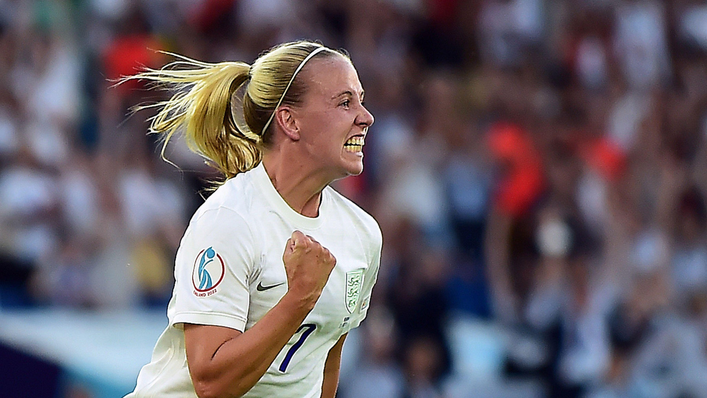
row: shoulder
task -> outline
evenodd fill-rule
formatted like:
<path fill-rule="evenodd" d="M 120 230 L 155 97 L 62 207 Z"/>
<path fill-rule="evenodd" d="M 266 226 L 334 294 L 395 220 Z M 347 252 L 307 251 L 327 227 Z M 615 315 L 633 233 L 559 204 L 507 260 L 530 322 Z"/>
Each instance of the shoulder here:
<path fill-rule="evenodd" d="M 242 178 L 241 174 L 227 181 L 209 196 L 205 201 L 196 211 L 190 221 L 185 235 L 196 232 L 201 234 L 210 233 L 226 234 L 232 236 L 242 236 L 246 234 L 252 234 L 252 230 L 258 224 L 253 220 L 257 219 L 257 212 L 254 211 L 255 193 L 247 178 Z"/>
<path fill-rule="evenodd" d="M 189 267 L 193 263 L 192 259 L 208 248 L 221 255 L 229 268 L 236 269 L 241 264 L 252 265 L 252 260 L 257 259 L 261 249 L 258 237 L 257 223 L 249 211 L 249 203 L 253 199 L 243 193 L 239 187 L 233 187 L 229 181 L 214 192 L 197 210 L 192 217 L 181 241 L 178 253 L 183 259 L 188 260 Z"/>
<path fill-rule="evenodd" d="M 241 173 L 226 181 L 213 192 L 201 207 L 207 209 L 217 207 L 227 208 L 236 212 L 240 212 L 247 211 L 248 207 L 252 205 L 253 201 L 253 195 L 257 192 L 253 186 L 251 176 L 246 173 Z"/>
<path fill-rule="evenodd" d="M 375 218 L 351 200 L 340 193 L 331 187 L 325 189 L 334 209 L 338 213 L 344 213 L 351 221 L 354 225 L 357 232 L 363 234 L 367 239 L 371 243 L 378 246 L 382 245 L 382 233 L 379 225 Z"/>
<path fill-rule="evenodd" d="M 214 217 L 214 212 L 221 213 L 226 219 L 233 218 L 242 219 L 247 222 L 252 213 L 254 201 L 254 195 L 257 193 L 253 187 L 247 175 L 240 174 L 235 177 L 228 180 L 216 189 L 204 202 L 197 210 L 192 218 L 192 222 L 205 218 Z"/>

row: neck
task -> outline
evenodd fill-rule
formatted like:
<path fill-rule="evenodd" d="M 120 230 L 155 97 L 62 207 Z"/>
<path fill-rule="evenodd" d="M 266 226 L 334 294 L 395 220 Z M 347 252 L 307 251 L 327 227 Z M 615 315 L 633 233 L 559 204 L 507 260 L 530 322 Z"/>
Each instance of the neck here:
<path fill-rule="evenodd" d="M 309 217 L 317 217 L 319 212 L 319 207 L 321 200 L 321 192 L 330 182 L 326 178 L 303 162 L 294 162 L 289 158 L 286 162 L 283 156 L 279 156 L 274 152 L 266 152 L 263 156 L 263 163 L 267 173 L 273 185 L 280 195 L 291 208 L 303 215 Z"/>

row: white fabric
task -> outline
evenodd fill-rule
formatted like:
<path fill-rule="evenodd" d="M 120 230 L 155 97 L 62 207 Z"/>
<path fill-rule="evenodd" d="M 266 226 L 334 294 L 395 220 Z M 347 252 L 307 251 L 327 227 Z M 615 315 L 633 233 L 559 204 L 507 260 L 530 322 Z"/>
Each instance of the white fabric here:
<path fill-rule="evenodd" d="M 302 324 L 314 324 L 317 328 L 303 339 L 306 328 L 293 336 L 258 383 L 245 397 L 320 397 L 323 369 L 328 352 L 343 334 L 359 324 L 365 318 L 372 288 L 377 277 L 382 239 L 379 227 L 372 217 L 328 186 L 323 192 L 318 218 L 306 218 L 295 211 L 277 194 L 262 164 L 253 170 L 239 175 L 225 183 L 196 211 L 182 240 L 176 259 L 174 293 L 168 309 L 169 325 L 158 341 L 151 362 L 143 368 L 138 378 L 136 391 L 128 397 L 195 397 L 186 362 L 182 323 L 217 325 L 247 331 L 273 307 L 287 291 L 286 277 L 282 256 L 287 240 L 296 229 L 310 235 L 330 250 L 337 259 L 337 263 L 318 302 Z M 347 304 L 347 277 L 362 271 L 363 278 L 359 298 L 349 312 Z M 203 257 L 213 286 L 202 285 L 198 269 Z M 302 338 L 304 342 L 296 349 L 285 371 L 279 370 L 288 352 Z M 279 283 L 285 284 L 263 291 L 258 290 L 258 284 L 268 287 Z M 225 272 L 221 272 L 220 257 L 223 261 Z"/>

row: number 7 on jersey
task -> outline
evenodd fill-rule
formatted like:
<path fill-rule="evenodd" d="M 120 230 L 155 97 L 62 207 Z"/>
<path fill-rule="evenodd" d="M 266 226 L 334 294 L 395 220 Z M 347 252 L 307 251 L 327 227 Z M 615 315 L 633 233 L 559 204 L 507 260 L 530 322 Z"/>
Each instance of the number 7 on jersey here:
<path fill-rule="evenodd" d="M 300 337 L 297 341 L 288 351 L 279 368 L 279 371 L 284 373 L 296 351 L 300 348 L 308 337 L 314 332 L 316 328 L 316 324 L 303 324 L 297 329 L 296 333 L 303 331 Z"/>

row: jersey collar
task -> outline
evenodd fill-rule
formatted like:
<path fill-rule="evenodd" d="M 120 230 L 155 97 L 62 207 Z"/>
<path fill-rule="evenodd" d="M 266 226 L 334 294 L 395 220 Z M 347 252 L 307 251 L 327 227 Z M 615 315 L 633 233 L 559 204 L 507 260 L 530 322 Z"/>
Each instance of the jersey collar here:
<path fill-rule="evenodd" d="M 264 167 L 263 162 L 260 162 L 260 164 L 252 170 L 253 180 L 257 188 L 267 199 L 270 203 L 277 210 L 278 214 L 290 222 L 296 227 L 306 229 L 314 229 L 318 228 L 323 224 L 326 204 L 326 188 L 322 192 L 321 202 L 319 208 L 319 215 L 316 217 L 308 217 L 303 215 L 291 208 L 274 187 Z"/>

